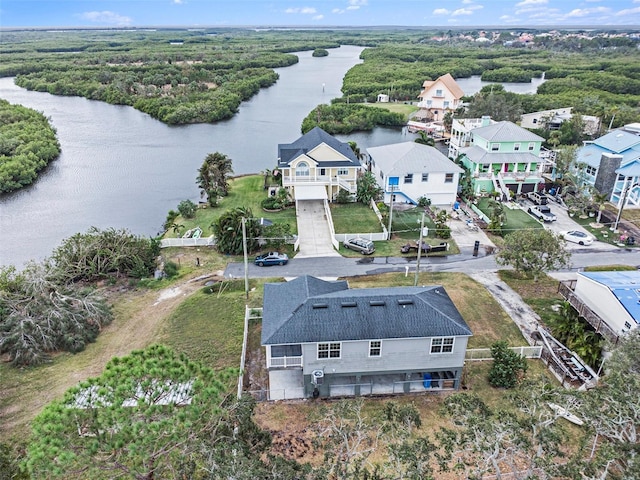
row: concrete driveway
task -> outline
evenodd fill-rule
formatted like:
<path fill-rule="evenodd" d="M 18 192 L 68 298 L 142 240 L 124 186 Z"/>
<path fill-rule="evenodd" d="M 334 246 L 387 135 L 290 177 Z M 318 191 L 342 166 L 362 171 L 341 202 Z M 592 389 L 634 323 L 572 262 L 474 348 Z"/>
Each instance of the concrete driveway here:
<path fill-rule="evenodd" d="M 298 202 L 296 213 L 297 219 L 297 226 L 300 243 L 299 251 L 295 258 L 317 257 L 340 256 L 338 252 L 333 248 L 328 221 L 325 213 L 323 200 L 302 200 Z"/>

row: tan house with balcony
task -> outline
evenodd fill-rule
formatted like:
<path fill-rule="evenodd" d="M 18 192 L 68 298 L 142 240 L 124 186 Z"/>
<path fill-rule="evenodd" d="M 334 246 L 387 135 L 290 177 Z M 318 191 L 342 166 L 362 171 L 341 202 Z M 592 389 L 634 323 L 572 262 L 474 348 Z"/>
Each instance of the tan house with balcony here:
<path fill-rule="evenodd" d="M 301 200 L 326 200 L 333 201 L 341 189 L 345 190 L 352 194 L 356 192 L 356 183 L 359 173 L 363 171 L 363 167 L 348 143 L 342 142 L 318 127 L 316 127 L 291 144 L 278 144 L 278 168 L 282 175 L 282 184 L 290 193 L 297 203 Z"/>
<path fill-rule="evenodd" d="M 453 112 L 460 107 L 464 93 L 450 73 L 447 73 L 434 81 L 428 80 L 423 83 L 423 90 L 417 97 L 421 99 L 417 106 L 421 109 L 417 114 L 416 117 L 425 119 L 429 121 L 442 121 L 446 112 Z"/>

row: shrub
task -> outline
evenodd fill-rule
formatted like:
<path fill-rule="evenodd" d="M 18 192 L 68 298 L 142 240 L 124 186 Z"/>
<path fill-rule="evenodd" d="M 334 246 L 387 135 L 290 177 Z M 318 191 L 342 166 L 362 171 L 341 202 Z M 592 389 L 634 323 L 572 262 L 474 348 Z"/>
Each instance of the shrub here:
<path fill-rule="evenodd" d="M 196 212 L 197 206 L 190 200 L 184 200 L 179 203 L 178 207 L 178 211 L 182 217 L 187 218 L 194 218 Z"/>
<path fill-rule="evenodd" d="M 514 388 L 523 378 L 528 366 L 524 357 L 509 349 L 506 341 L 499 341 L 492 344 L 491 351 L 493 358 L 493 364 L 488 376 L 489 383 L 495 387 L 504 388 Z"/>

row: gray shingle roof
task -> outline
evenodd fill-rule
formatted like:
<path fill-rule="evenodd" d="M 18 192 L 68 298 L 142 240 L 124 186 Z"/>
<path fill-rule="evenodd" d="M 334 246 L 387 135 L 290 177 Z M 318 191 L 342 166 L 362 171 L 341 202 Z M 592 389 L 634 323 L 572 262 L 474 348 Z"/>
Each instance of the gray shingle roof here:
<path fill-rule="evenodd" d="M 436 148 L 414 142 L 405 142 L 394 144 L 369 148 L 367 150 L 377 167 L 382 170 L 387 177 L 396 174 L 404 174 L 414 172 L 423 172 L 433 173 L 437 172 L 454 173 L 461 173 L 463 170 L 439 151 Z"/>
<path fill-rule="evenodd" d="M 271 345 L 314 342 L 401 338 L 420 338 L 438 336 L 471 336 L 472 332 L 442 286 L 372 288 L 366 289 L 348 289 L 346 282 L 326 282 L 310 276 L 304 276 L 287 283 L 265 284 L 262 335 L 262 345 Z"/>
<path fill-rule="evenodd" d="M 545 139 L 509 121 L 502 121 L 490 125 L 473 129 L 472 132 L 474 136 L 478 136 L 492 142 L 516 142 L 521 141 L 534 142 L 536 141 L 541 142 Z"/>
<path fill-rule="evenodd" d="M 360 166 L 360 161 L 355 155 L 349 144 L 340 141 L 317 126 L 291 144 L 279 144 L 278 149 L 279 167 L 287 167 L 291 161 L 303 154 L 307 154 L 312 150 L 323 143 L 327 145 L 338 152 L 343 158 L 338 157 L 335 161 L 331 162 L 323 161 L 323 164 L 329 166 Z"/>

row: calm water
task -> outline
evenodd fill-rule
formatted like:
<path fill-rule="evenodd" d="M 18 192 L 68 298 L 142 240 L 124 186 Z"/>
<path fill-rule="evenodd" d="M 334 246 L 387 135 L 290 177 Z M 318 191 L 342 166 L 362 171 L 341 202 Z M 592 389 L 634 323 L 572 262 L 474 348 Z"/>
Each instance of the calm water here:
<path fill-rule="evenodd" d="M 38 110 L 48 116 L 57 130 L 62 149 L 62 155 L 44 171 L 34 185 L 12 194 L 0 196 L 0 264 L 21 266 L 30 259 L 42 260 L 65 238 L 94 226 L 101 228 L 125 228 L 137 234 L 151 236 L 157 234 L 168 212 L 184 199 L 197 201 L 199 192 L 195 183 L 196 171 L 207 154 L 218 151 L 231 157 L 235 174 L 254 173 L 276 165 L 277 143 L 290 143 L 299 137 L 301 121 L 315 106 L 339 96 L 344 74 L 357 63 L 362 47 L 344 46 L 330 50 L 329 57 L 313 58 L 310 52 L 297 53 L 301 61 L 293 66 L 277 70 L 280 76 L 277 83 L 241 105 L 239 113 L 233 119 L 212 125 L 197 125 L 170 127 L 130 107 L 116 106 L 76 97 L 61 97 L 17 88 L 9 78 L 0 78 L 0 98 Z M 361 149 L 414 139 L 399 129 L 377 129 L 371 132 L 338 137 L 357 142 Z M 520 84 L 528 91 L 535 91 L 535 86 Z M 480 80 L 469 79 L 481 88 Z M 462 87 L 466 94 L 471 94 L 467 87 Z"/>

